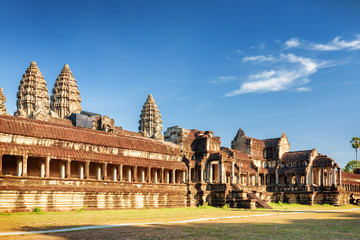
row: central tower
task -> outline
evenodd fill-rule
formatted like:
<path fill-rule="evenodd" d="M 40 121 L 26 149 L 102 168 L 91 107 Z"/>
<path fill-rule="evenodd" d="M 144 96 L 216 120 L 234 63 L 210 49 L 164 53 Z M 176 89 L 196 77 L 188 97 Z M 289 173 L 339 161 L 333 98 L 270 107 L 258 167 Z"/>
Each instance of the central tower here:
<path fill-rule="evenodd" d="M 80 113 L 82 109 L 81 104 L 80 91 L 79 93 L 78 86 L 68 65 L 69 64 L 65 64 L 61 72 L 57 78 L 52 91 L 51 102 L 50 106 L 52 110 L 58 114 L 60 118 L 64 118 L 73 113 Z"/>
<path fill-rule="evenodd" d="M 160 112 L 152 95 L 150 94 L 147 99 L 143 107 L 140 117 L 140 121 L 139 132 L 144 135 L 143 136 L 159 140 L 163 140 L 164 139 L 161 130 L 162 132 L 162 121 Z"/>

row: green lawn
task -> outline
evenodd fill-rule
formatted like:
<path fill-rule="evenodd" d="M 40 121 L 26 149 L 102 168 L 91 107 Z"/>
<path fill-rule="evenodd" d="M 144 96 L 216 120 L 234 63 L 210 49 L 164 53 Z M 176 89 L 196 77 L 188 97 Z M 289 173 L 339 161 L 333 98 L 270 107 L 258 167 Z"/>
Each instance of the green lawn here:
<path fill-rule="evenodd" d="M 253 239 L 360 239 L 360 209 L 348 211 L 356 206 L 335 207 L 326 205 L 308 206 L 288 204 L 272 204 L 273 210 L 258 209 L 254 210 L 222 209 L 209 207 L 203 208 L 146 209 L 142 210 L 119 210 L 71 212 L 23 213 L 0 214 L 0 232 L 41 230 L 61 228 L 73 226 L 82 226 L 127 223 L 166 222 L 180 220 L 213 217 L 268 214 L 277 214 L 272 216 L 252 217 L 229 219 L 220 219 L 195 223 L 148 225 L 122 227 L 62 233 L 5 237 L 9 239 L 117 239 L 121 238 L 134 239 L 240 239 L 244 238 Z M 339 210 L 342 212 L 325 212 L 329 210 Z M 305 213 L 295 213 L 300 211 L 308 211 Z M 321 212 L 312 212 L 319 209 Z"/>

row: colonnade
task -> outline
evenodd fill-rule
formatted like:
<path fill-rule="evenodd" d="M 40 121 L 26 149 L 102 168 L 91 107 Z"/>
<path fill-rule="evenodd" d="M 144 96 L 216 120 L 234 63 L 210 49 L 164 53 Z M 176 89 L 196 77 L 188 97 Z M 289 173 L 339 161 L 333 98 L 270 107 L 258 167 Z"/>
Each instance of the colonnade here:
<path fill-rule="evenodd" d="M 0 175 L 48 178 L 74 179 L 101 180 L 127 182 L 156 183 L 181 184 L 186 182 L 186 171 L 181 169 L 172 168 L 172 169 L 162 167 L 162 168 L 147 166 L 142 166 L 123 164 L 116 164 L 104 162 L 102 163 L 88 160 L 82 161 L 69 159 L 53 159 L 49 156 L 43 157 L 30 157 L 26 155 L 21 156 L 17 156 L 0 154 Z"/>

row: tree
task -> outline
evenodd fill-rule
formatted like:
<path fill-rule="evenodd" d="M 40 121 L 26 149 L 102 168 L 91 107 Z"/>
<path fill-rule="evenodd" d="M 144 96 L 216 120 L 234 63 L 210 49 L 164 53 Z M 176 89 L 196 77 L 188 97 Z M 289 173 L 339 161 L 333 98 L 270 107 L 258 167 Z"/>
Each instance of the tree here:
<path fill-rule="evenodd" d="M 348 162 L 346 166 L 344 167 L 342 171 L 347 172 L 353 172 L 353 171 L 356 167 L 357 161 L 355 160 L 351 160 L 353 161 Z"/>
<path fill-rule="evenodd" d="M 355 149 L 356 153 L 356 163 L 358 169 L 359 166 L 357 156 L 357 150 L 360 146 L 360 138 L 358 137 L 353 137 L 351 141 L 349 142 L 351 143 L 353 148 Z"/>

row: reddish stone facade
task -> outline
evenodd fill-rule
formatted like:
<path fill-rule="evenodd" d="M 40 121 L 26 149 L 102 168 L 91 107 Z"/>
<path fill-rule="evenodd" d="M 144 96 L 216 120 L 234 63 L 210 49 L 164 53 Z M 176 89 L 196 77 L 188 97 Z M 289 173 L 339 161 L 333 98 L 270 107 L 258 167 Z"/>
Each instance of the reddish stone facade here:
<path fill-rule="evenodd" d="M 88 112 L 80 112 L 80 100 L 74 113 L 69 107 L 63 118 L 44 116 L 52 112 L 43 112 L 44 117 L 40 120 L 30 115 L 16 117 L 3 113 L 0 117 L 0 211 L 30 211 L 35 207 L 41 207 L 45 210 L 71 210 L 85 206 L 89 209 L 119 209 L 140 208 L 191 207 L 207 203 L 214 206 L 222 206 L 228 203 L 230 207 L 254 208 L 259 207 L 271 208 L 267 203 L 279 201 L 292 203 L 313 204 L 324 203 L 339 205 L 357 202 L 360 197 L 360 174 L 343 173 L 334 160 L 327 156 L 318 153 L 316 149 L 292 152 L 285 132 L 278 138 L 261 140 L 249 137 L 240 129 L 233 140 L 230 148 L 221 147 L 220 139 L 210 131 L 189 130 L 177 126 L 169 128 L 164 132 L 163 141 L 161 132 L 157 132 L 157 138 L 143 132 L 161 128 L 160 113 L 151 95 L 151 104 L 145 103 L 140 123 L 150 129 L 141 128 L 139 133 L 128 131 L 114 125 L 114 121 L 108 117 Z M 17 112 L 24 112 L 32 110 L 23 104 Z M 56 91 L 58 100 L 67 97 L 60 95 L 65 91 Z M 21 84 L 24 94 L 26 90 L 22 80 Z M 155 114 L 144 114 L 152 111 Z"/>

